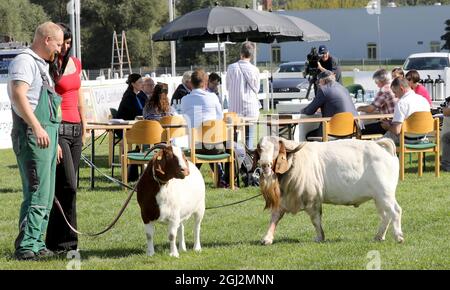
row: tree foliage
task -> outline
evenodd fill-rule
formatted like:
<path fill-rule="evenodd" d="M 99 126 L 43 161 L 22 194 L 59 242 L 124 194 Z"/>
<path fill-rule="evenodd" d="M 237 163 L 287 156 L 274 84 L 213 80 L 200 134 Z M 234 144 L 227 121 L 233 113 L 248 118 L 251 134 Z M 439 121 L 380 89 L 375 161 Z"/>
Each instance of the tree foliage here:
<path fill-rule="evenodd" d="M 326 9 L 349 8 L 359 8 L 366 7 L 369 1 L 370 0 L 288 0 L 287 3 L 286 8 L 290 10 L 318 9 Z M 449 4 L 450 2 L 449 0 L 443 0 L 439 1 L 435 0 L 399 0 L 393 1 L 398 6 L 405 6 L 428 5 L 432 5 L 437 2 L 441 2 L 443 4 Z M 382 0 L 380 5 L 385 6 L 388 2 L 392 2 L 392 0 Z"/>
<path fill-rule="evenodd" d="M 28 42 L 29 43 L 32 41 L 36 27 L 49 19 L 43 8 L 39 5 L 32 4 L 27 0 L 2 0 L 0 3 L 0 35 L 8 36 L 16 41 Z"/>
<path fill-rule="evenodd" d="M 58 22 L 68 23 L 69 21 L 69 16 L 67 12 L 67 4 L 70 0 L 50 0 L 52 1 L 46 0 L 30 0 L 30 2 L 38 5 L 42 6 L 45 11 L 49 15 L 53 22 L 57 23 Z"/>
<path fill-rule="evenodd" d="M 132 1 L 122 0 L 86 0 L 82 2 L 82 43 L 86 45 L 83 50 L 86 65 L 92 68 L 108 67 L 111 61 L 113 32 L 115 31 L 120 35 L 122 31 L 126 31 L 127 43 L 131 60 L 133 66 L 158 66 L 158 59 L 168 51 L 167 47 L 167 43 L 157 43 L 153 45 L 150 40 L 151 34 L 157 31 L 161 26 L 167 22 L 168 16 L 168 10 L 166 5 L 166 1 L 152 0 L 136 0 Z"/>
<path fill-rule="evenodd" d="M 445 49 L 450 50 L 450 19 L 449 19 L 445 21 L 446 26 L 445 30 L 446 32 L 445 34 L 441 36 L 441 40 L 444 40 L 445 42 L 442 48 L 440 49 Z"/>

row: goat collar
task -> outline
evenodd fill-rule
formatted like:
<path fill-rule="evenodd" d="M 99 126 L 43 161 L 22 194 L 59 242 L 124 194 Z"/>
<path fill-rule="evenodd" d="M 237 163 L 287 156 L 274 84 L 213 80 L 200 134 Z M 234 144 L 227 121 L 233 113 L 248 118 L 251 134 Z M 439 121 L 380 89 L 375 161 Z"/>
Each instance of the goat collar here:
<path fill-rule="evenodd" d="M 163 185 L 167 184 L 168 182 L 169 181 L 164 181 L 157 177 L 155 172 L 155 168 L 153 164 L 152 166 L 152 175 L 153 179 L 157 182 L 160 187 Z"/>

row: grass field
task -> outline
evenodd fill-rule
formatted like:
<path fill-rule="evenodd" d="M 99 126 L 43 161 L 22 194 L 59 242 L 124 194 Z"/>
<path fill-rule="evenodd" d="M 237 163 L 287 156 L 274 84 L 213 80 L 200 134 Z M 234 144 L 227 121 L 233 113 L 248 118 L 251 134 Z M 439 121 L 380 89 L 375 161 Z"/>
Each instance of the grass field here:
<path fill-rule="evenodd" d="M 259 241 L 264 234 L 269 220 L 269 212 L 263 210 L 264 203 L 262 197 L 231 207 L 206 211 L 202 226 L 202 253 L 193 253 L 192 222 L 186 224 L 186 240 L 189 251 L 180 254 L 179 259 L 169 257 L 167 226 L 156 225 L 155 256 L 149 258 L 145 255 L 146 239 L 135 197 L 121 219 L 112 231 L 97 238 L 80 237 L 81 269 L 268 269 L 365 269 L 374 258 L 372 251 L 378 251 L 382 269 L 450 269 L 450 246 L 449 237 L 450 215 L 450 173 L 443 173 L 439 179 L 434 177 L 431 157 L 423 178 L 418 178 L 415 170 L 417 165 L 413 159 L 412 168 L 407 167 L 406 181 L 398 183 L 397 198 L 403 210 L 403 229 L 405 236 L 405 244 L 394 243 L 391 227 L 384 243 L 372 241 L 378 225 L 378 217 L 372 200 L 359 208 L 325 205 L 323 223 L 327 241 L 320 244 L 313 242 L 315 232 L 307 214 L 288 215 L 280 222 L 274 244 L 266 247 L 260 245 Z M 13 259 L 13 242 L 16 237 L 18 213 L 21 200 L 21 185 L 13 150 L 0 150 L 0 269 L 64 269 L 74 263 L 65 257 L 59 257 L 46 261 L 20 262 Z M 94 191 L 89 189 L 89 169 L 83 165 L 78 196 L 78 224 L 82 231 L 99 231 L 109 223 L 122 205 L 127 193 L 99 176 Z M 235 191 L 211 188 L 211 180 L 207 177 L 207 207 L 229 203 L 259 194 L 259 188 L 245 188 Z M 99 164 L 104 172 L 110 172 L 106 167 L 106 149 L 104 143 L 100 148 Z M 204 176 L 211 176 L 205 170 Z"/>

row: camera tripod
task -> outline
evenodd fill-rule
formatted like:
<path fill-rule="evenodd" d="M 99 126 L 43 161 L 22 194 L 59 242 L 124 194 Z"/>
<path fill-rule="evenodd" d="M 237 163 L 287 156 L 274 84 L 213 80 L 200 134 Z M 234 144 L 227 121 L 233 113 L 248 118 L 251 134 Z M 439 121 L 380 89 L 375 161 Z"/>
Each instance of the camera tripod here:
<path fill-rule="evenodd" d="M 312 86 L 314 86 L 314 95 L 316 95 L 317 91 L 317 76 L 316 74 L 314 75 L 309 75 L 308 78 L 309 85 L 307 90 L 306 99 L 309 99 L 309 95 L 311 91 Z"/>

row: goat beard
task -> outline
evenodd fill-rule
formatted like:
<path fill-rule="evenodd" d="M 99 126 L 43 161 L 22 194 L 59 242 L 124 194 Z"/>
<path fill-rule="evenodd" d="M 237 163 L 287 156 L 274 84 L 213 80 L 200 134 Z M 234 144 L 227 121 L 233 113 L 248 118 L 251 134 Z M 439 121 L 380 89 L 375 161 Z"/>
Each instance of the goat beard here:
<path fill-rule="evenodd" d="M 263 176 L 260 180 L 260 189 L 263 196 L 265 200 L 266 204 L 264 209 L 278 209 L 280 205 L 281 194 L 280 189 L 280 185 L 278 179 L 277 174 L 272 174 L 272 175 L 265 177 L 267 176 Z"/>

